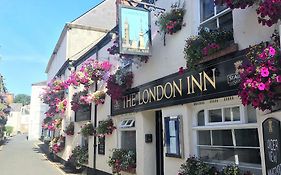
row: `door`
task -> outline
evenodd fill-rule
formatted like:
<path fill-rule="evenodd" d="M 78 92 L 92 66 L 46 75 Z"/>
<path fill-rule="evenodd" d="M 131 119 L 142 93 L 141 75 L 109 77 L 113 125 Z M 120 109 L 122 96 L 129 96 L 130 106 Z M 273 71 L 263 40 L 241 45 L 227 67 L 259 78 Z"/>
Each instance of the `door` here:
<path fill-rule="evenodd" d="M 163 138 L 163 130 L 162 113 L 161 111 L 157 111 L 155 112 L 156 124 L 156 175 L 164 175 L 164 155 Z"/>

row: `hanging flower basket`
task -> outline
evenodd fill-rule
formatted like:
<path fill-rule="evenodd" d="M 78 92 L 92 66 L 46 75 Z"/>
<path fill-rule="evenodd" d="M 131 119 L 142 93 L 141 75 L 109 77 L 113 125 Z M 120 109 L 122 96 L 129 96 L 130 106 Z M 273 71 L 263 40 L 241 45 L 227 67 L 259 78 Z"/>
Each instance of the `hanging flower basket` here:
<path fill-rule="evenodd" d="M 70 102 L 71 104 L 71 109 L 76 112 L 77 111 L 83 107 L 83 106 L 88 105 L 91 103 L 91 98 L 89 98 L 88 93 L 88 92 L 89 91 L 85 90 L 74 94 L 72 98 L 72 101 Z"/>
<path fill-rule="evenodd" d="M 53 121 L 55 125 L 55 126 L 57 129 L 61 128 L 62 124 L 62 118 L 58 118 Z"/>
<path fill-rule="evenodd" d="M 64 98 L 64 97 L 69 85 L 66 81 L 63 81 L 57 78 L 54 78 L 48 83 L 47 88 L 45 88 L 43 93 L 41 95 L 42 102 L 48 105 L 49 107 L 48 111 L 44 114 L 46 114 L 46 117 L 52 117 L 56 115 L 57 114 L 64 113 L 66 109 L 66 103 L 67 103 Z"/>
<path fill-rule="evenodd" d="M 100 121 L 98 127 L 96 127 L 95 131 L 95 135 L 99 137 L 103 137 L 107 135 L 111 135 L 116 128 L 113 123 L 113 120 L 111 119 L 106 119 L 108 120 L 104 120 Z"/>
<path fill-rule="evenodd" d="M 208 61 L 224 55 L 224 54 L 228 54 L 237 50 L 238 49 L 236 44 L 233 44 L 233 32 L 231 31 L 227 31 L 219 30 L 209 31 L 205 29 L 201 29 L 198 36 L 191 37 L 186 40 L 186 44 L 184 49 L 185 57 L 185 58 L 187 62 L 187 68 L 190 69 L 195 68 L 196 65 L 200 63 Z"/>
<path fill-rule="evenodd" d="M 258 22 L 262 24 L 262 25 L 266 25 L 269 27 L 273 26 L 272 25 L 277 23 L 281 18 L 281 1 L 279 0 L 263 0 L 259 5 L 258 9 L 257 10 L 258 18 Z"/>
<path fill-rule="evenodd" d="M 128 172 L 134 174 L 135 174 L 136 170 L 136 155 L 134 151 L 132 151 L 121 149 L 113 149 L 113 152 L 111 157 L 109 157 L 108 165 L 112 168 L 113 173 L 115 173 L 119 175 L 121 175 L 120 173 L 121 171 Z"/>
<path fill-rule="evenodd" d="M 66 128 L 64 131 L 68 136 L 70 136 L 74 135 L 74 122 L 70 122 L 70 123 Z"/>
<path fill-rule="evenodd" d="M 106 93 L 110 96 L 111 96 L 112 100 L 116 100 L 121 99 L 123 94 L 127 89 L 131 88 L 133 81 L 133 73 L 124 69 L 118 69 L 115 74 L 111 75 L 108 80 L 107 83 L 107 89 L 108 89 Z"/>
<path fill-rule="evenodd" d="M 65 147 L 65 137 L 63 136 L 59 136 L 61 137 L 56 137 L 50 142 L 50 146 L 53 153 L 54 152 L 56 154 L 62 151 Z"/>
<path fill-rule="evenodd" d="M 158 19 L 156 23 L 159 27 L 161 32 L 166 34 L 170 34 L 171 35 L 177 32 L 182 29 L 183 23 L 183 19 L 185 12 L 185 11 L 184 7 L 179 7 L 179 5 L 177 4 L 175 4 L 171 6 L 171 10 L 167 12 L 161 14 Z"/>
<path fill-rule="evenodd" d="M 81 132 L 80 133 L 85 137 L 92 136 L 93 135 L 95 131 L 93 126 L 91 122 L 90 121 L 88 122 L 81 127 Z"/>
<path fill-rule="evenodd" d="M 91 99 L 91 101 L 97 105 L 100 104 L 104 104 L 106 95 L 107 94 L 103 91 L 95 91 L 94 93 L 90 94 L 89 95 Z"/>
<path fill-rule="evenodd" d="M 72 151 L 72 155 L 70 157 L 68 161 L 71 162 L 73 162 L 76 167 L 79 167 L 83 165 L 88 164 L 88 148 L 79 146 L 76 146 Z"/>
<path fill-rule="evenodd" d="M 276 91 L 276 89 L 279 89 L 281 85 L 281 61 L 280 48 L 276 45 L 270 45 L 261 49 L 261 47 L 252 47 L 249 52 L 247 56 L 248 56 L 248 60 L 241 65 L 239 70 L 241 79 L 240 88 L 238 94 L 242 101 L 243 105 L 251 105 L 255 108 L 257 108 L 263 111 L 268 110 L 272 110 L 274 106 L 278 103 L 278 100 L 280 100 L 279 91 Z"/>
<path fill-rule="evenodd" d="M 72 72 L 71 76 L 70 77 L 67 81 L 67 82 L 75 87 L 76 87 L 82 84 L 83 85 L 87 88 L 93 84 L 94 82 L 99 81 L 105 80 L 106 81 L 109 75 L 110 70 L 112 65 L 111 65 L 109 61 L 105 61 L 101 62 L 98 61 L 93 59 L 88 59 L 77 72 Z"/>

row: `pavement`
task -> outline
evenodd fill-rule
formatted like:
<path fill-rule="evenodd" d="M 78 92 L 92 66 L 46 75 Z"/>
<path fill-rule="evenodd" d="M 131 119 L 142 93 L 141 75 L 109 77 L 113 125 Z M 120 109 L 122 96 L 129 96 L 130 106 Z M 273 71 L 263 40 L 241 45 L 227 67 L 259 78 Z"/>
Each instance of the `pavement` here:
<path fill-rule="evenodd" d="M 0 175 L 38 175 L 36 174 L 44 175 L 72 175 L 61 170 L 58 163 L 54 163 L 49 161 L 37 145 L 38 142 L 28 141 L 26 139 L 26 135 L 18 135 L 8 139 L 6 143 L 0 147 Z"/>

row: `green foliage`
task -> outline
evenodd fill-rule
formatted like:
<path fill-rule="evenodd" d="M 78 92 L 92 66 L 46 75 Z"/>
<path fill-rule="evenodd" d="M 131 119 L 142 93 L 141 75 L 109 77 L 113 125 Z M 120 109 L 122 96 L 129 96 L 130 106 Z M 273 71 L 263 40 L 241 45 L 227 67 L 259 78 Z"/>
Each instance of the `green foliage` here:
<path fill-rule="evenodd" d="M 26 105 L 30 104 L 30 101 L 31 97 L 29 95 L 23 94 L 19 94 L 15 96 L 14 103 L 23 103 L 21 104 Z"/>
<path fill-rule="evenodd" d="M 88 122 L 82 126 L 81 130 L 81 134 L 85 137 L 87 137 L 94 134 L 94 130 L 95 131 L 93 126 L 91 122 Z"/>
<path fill-rule="evenodd" d="M 11 126 L 5 126 L 5 130 L 8 136 L 9 135 L 10 136 L 13 131 L 13 127 Z"/>
<path fill-rule="evenodd" d="M 160 31 L 164 33 L 171 34 L 171 35 L 182 29 L 183 23 L 183 19 L 185 12 L 184 8 L 183 7 L 179 7 L 179 4 L 175 4 L 171 6 L 171 10 L 160 15 L 160 16 L 156 23 L 160 28 Z"/>
<path fill-rule="evenodd" d="M 99 126 L 96 129 L 96 134 L 99 136 L 103 137 L 103 136 L 112 134 L 113 130 L 116 129 L 116 128 L 113 123 L 112 119 L 106 119 L 108 120 L 103 120 L 99 122 Z"/>
<path fill-rule="evenodd" d="M 240 169 L 239 169 L 237 165 L 232 164 L 230 165 L 229 165 L 223 168 L 222 175 L 241 175 Z"/>
<path fill-rule="evenodd" d="M 80 166 L 84 164 L 87 164 L 88 162 L 88 148 L 79 146 L 77 146 L 72 150 L 72 154 L 70 158 L 72 162 L 73 161 L 74 162 L 76 166 Z"/>
<path fill-rule="evenodd" d="M 197 64 L 202 60 L 204 56 L 212 54 L 217 51 L 221 49 L 225 48 L 234 40 L 233 37 L 233 32 L 231 31 L 227 31 L 219 30 L 209 31 L 205 29 L 201 29 L 198 35 L 199 36 L 194 36 L 187 39 L 186 42 L 184 50 L 185 58 L 187 62 L 187 68 L 189 69 L 194 68 L 196 64 Z M 213 48 L 212 46 L 218 46 Z"/>
<path fill-rule="evenodd" d="M 212 168 L 207 164 L 195 157 L 191 157 L 187 159 L 186 162 L 181 165 L 180 169 L 178 174 L 181 175 L 212 175 Z"/>
<path fill-rule="evenodd" d="M 136 154 L 134 151 L 121 149 L 113 149 L 113 152 L 111 157 L 109 157 L 108 165 L 111 167 L 112 167 L 113 173 L 120 175 L 120 172 L 123 171 L 133 173 L 135 172 L 136 164 Z"/>

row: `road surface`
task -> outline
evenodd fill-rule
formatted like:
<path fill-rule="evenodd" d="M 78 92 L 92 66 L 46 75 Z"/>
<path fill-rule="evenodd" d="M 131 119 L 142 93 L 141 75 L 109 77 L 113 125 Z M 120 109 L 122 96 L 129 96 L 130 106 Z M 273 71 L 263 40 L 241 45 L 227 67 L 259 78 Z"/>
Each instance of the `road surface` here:
<path fill-rule="evenodd" d="M 0 149 L 0 175 L 63 175 L 63 173 L 43 156 L 39 148 L 34 145 L 34 142 L 26 140 L 26 135 L 19 135 L 12 138 L 5 143 Z"/>

